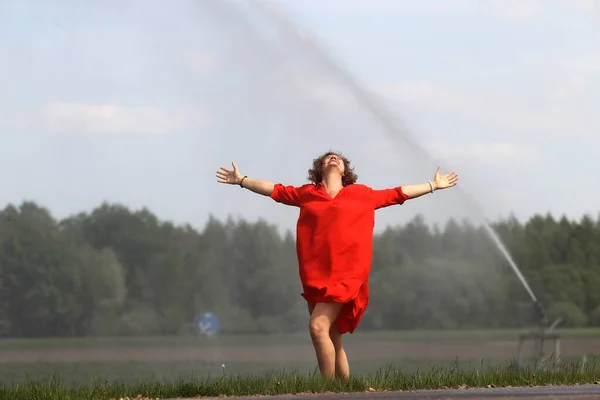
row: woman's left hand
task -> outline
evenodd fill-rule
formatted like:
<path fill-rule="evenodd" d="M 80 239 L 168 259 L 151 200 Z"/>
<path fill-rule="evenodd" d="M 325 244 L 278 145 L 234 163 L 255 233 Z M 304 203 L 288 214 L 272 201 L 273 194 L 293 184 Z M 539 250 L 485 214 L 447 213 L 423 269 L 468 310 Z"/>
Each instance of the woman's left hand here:
<path fill-rule="evenodd" d="M 441 175 L 441 169 L 439 166 L 433 179 L 433 183 L 435 190 L 444 189 L 455 186 L 458 181 L 458 176 L 456 173 L 452 172 L 445 175 Z"/>

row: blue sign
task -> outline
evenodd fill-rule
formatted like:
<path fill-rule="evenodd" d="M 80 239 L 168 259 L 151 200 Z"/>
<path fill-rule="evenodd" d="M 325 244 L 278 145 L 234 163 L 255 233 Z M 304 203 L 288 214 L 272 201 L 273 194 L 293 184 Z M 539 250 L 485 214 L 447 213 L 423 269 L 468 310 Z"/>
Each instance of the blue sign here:
<path fill-rule="evenodd" d="M 198 327 L 201 333 L 208 336 L 214 335 L 218 333 L 220 328 L 218 319 L 215 314 L 211 313 L 204 313 L 200 318 L 198 323 Z"/>

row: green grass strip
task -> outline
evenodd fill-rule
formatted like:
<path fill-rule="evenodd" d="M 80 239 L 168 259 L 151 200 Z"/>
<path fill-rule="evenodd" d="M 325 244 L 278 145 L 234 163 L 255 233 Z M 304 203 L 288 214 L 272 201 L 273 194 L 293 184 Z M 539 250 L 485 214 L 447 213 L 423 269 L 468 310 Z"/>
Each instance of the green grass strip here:
<path fill-rule="evenodd" d="M 27 400 L 113 399 L 142 397 L 151 398 L 189 398 L 203 396 L 216 397 L 220 395 L 232 396 L 269 395 L 334 392 L 343 393 L 370 391 L 489 387 L 563 385 L 594 383 L 600 382 L 600 370 L 594 361 L 583 366 L 577 362 L 548 365 L 537 370 L 533 368 L 516 369 L 512 364 L 494 368 L 483 368 L 465 371 L 459 368 L 433 368 L 429 370 L 409 373 L 390 367 L 370 375 L 352 377 L 348 382 L 343 380 L 325 381 L 316 373 L 305 375 L 283 371 L 265 376 L 246 376 L 230 377 L 226 375 L 204 380 L 179 380 L 170 382 L 142 381 L 131 384 L 96 380 L 86 385 L 73 386 L 64 384 L 58 375 L 50 379 L 35 381 L 31 380 L 22 385 L 8 385 L 0 386 L 0 399 Z"/>

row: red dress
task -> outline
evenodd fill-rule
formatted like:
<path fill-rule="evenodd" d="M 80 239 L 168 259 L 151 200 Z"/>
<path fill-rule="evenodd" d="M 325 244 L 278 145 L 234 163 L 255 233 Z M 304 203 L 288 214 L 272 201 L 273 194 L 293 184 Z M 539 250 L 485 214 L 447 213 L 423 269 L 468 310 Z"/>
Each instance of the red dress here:
<path fill-rule="evenodd" d="M 303 288 L 302 296 L 311 304 L 322 302 L 336 302 L 345 304 L 337 320 L 341 333 L 354 332 L 367 308 L 369 298 L 368 279 L 371 267 L 373 234 L 375 219 L 375 209 L 403 203 L 408 199 L 400 187 L 390 189 L 376 190 L 361 184 L 346 185 L 333 199 L 326 191 L 322 184 L 307 184 L 300 187 L 286 186 L 276 184 L 270 198 L 280 203 L 301 208 L 297 226 L 297 240 L 296 244 L 300 276 Z"/>

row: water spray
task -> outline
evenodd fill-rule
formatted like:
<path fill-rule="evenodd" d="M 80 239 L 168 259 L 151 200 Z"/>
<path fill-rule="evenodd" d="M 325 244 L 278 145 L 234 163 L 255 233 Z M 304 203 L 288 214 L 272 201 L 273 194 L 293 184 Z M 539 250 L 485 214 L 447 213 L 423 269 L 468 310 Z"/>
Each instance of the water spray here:
<path fill-rule="evenodd" d="M 437 161 L 410 136 L 408 130 L 386 112 L 383 106 L 377 102 L 376 98 L 364 88 L 352 74 L 343 68 L 307 32 L 298 28 L 285 14 L 282 9 L 263 0 L 252 0 L 250 3 L 275 25 L 278 30 L 302 49 L 316 59 L 338 77 L 339 77 L 360 104 L 370 112 L 383 127 L 386 134 L 394 139 L 401 138 L 411 147 L 430 160 Z M 530 286 L 501 240 L 490 224 L 485 218 L 482 208 L 469 193 L 457 187 L 471 208 L 478 211 L 482 217 L 484 228 L 498 249 L 504 257 L 524 287 L 533 302 L 540 324 L 545 320 L 545 312 Z M 392 140 L 393 144 L 397 142 Z"/>
<path fill-rule="evenodd" d="M 306 31 L 302 31 L 288 18 L 282 10 L 268 4 L 263 0 L 251 0 L 251 4 L 270 20 L 279 31 L 308 54 L 315 58 L 339 78 L 351 92 L 359 103 L 370 112 L 383 127 L 387 135 L 394 139 L 400 138 L 413 149 L 425 157 L 434 161 L 437 161 L 410 136 L 408 130 L 390 116 L 372 94 L 368 92 L 350 72 L 342 68 Z M 549 358 L 544 352 L 544 344 L 548 341 L 554 341 L 554 365 L 557 365 L 560 357 L 560 336 L 553 331 L 563 320 L 558 319 L 548 326 L 546 312 L 500 238 L 485 217 L 482 208 L 470 194 L 458 187 L 459 191 L 472 209 L 477 211 L 481 215 L 485 230 L 508 263 L 520 281 L 533 302 L 535 317 L 538 323 L 538 328 L 519 335 L 517 354 L 517 367 L 522 367 L 522 347 L 525 341 L 534 340 L 536 360 L 536 368 L 549 366 L 545 361 Z M 391 141 L 396 144 L 396 140 Z"/>

